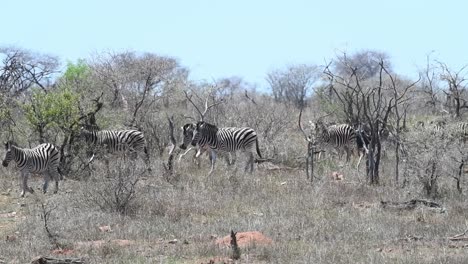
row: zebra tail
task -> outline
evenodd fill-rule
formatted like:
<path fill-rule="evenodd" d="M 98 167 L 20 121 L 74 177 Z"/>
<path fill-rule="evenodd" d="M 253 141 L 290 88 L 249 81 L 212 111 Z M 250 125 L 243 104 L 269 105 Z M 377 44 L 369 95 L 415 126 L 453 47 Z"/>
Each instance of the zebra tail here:
<path fill-rule="evenodd" d="M 256 150 L 259 157 L 262 158 L 262 156 L 260 152 L 258 140 L 258 138 L 256 138 Z"/>

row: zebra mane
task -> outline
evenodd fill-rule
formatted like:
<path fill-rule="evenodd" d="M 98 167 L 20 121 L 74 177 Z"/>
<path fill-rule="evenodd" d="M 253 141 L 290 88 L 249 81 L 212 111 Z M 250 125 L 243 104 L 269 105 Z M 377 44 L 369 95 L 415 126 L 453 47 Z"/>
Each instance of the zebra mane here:
<path fill-rule="evenodd" d="M 182 128 L 184 132 L 187 131 L 188 128 L 194 129 L 194 124 L 190 123 L 186 123 L 188 124 L 185 124 Z"/>
<path fill-rule="evenodd" d="M 13 140 L 9 140 L 4 143 L 5 149 L 8 149 L 10 147 L 11 149 L 11 146 L 15 146 L 15 147 L 19 148 L 18 144 L 14 141 Z"/>
<path fill-rule="evenodd" d="M 204 129 L 202 130 L 208 129 L 214 131 L 218 131 L 218 127 L 215 125 L 207 123 L 203 121 L 201 121 L 197 123 L 196 128 L 197 129 Z"/>

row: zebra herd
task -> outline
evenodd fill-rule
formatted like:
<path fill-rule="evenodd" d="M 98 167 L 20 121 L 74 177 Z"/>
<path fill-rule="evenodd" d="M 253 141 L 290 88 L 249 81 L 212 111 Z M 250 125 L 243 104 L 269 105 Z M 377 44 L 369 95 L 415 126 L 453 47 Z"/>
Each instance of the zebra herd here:
<path fill-rule="evenodd" d="M 60 160 L 58 148 L 48 142 L 37 146 L 31 149 L 18 147 L 14 142 L 10 141 L 5 143 L 6 154 L 2 164 L 6 168 L 12 160 L 16 163 L 21 175 L 21 185 L 22 189 L 21 196 L 22 198 L 28 190 L 31 194 L 34 190 L 28 186 L 27 181 L 31 173 L 40 173 L 44 175 L 43 193 L 47 192 L 49 180 L 52 178 L 55 182 L 55 188 L 54 193 L 58 193 L 58 181 L 62 179 L 59 167 Z M 122 151 L 129 151 L 133 153 L 144 152 L 146 156 L 146 161 L 149 161 L 145 138 L 141 131 L 133 130 L 109 131 L 111 130 L 90 131 L 81 127 L 80 135 L 87 142 L 95 146 L 106 148 L 109 152 Z M 91 162 L 95 155 L 94 150 L 90 162 Z"/>
<path fill-rule="evenodd" d="M 442 136 L 451 136 L 460 139 L 465 143 L 468 139 L 468 122 L 464 122 L 462 121 L 458 122 L 448 123 L 444 120 L 433 120 L 428 122 L 427 121 L 427 125 L 422 121 L 418 121 L 415 126 L 418 129 L 425 129 L 431 132 L 431 134 Z"/>
<path fill-rule="evenodd" d="M 180 149 L 186 149 L 188 145 L 199 146 L 197 157 L 207 150 L 210 154 L 211 166 L 210 174 L 213 172 L 216 159 L 216 152 L 223 152 L 232 153 L 238 151 L 242 151 L 248 155 L 248 160 L 245 169 L 253 173 L 254 161 L 254 146 L 259 157 L 261 157 L 258 142 L 258 138 L 256 132 L 251 128 L 236 128 L 232 127 L 224 128 L 219 128 L 214 125 L 204 122 L 199 122 L 196 124 L 186 124 L 183 128 L 183 133 L 184 139 Z M 21 197 L 24 197 L 26 191 L 33 192 L 32 188 L 28 187 L 27 181 L 30 173 L 40 173 L 44 174 L 44 179 L 43 192 L 47 193 L 48 182 L 51 177 L 55 182 L 55 188 L 54 193 L 58 192 L 58 182 L 62 177 L 59 168 L 59 150 L 53 145 L 48 143 L 40 145 L 32 149 L 22 148 L 10 141 L 5 144 L 6 153 L 2 164 L 5 168 L 12 160 L 15 161 L 20 171 L 22 179 L 22 188 Z M 93 146 L 112 152 L 128 151 L 137 155 L 139 152 L 143 152 L 145 156 L 145 162 L 149 165 L 149 159 L 145 137 L 141 131 L 133 130 L 122 130 L 118 131 L 104 130 L 98 131 L 81 128 L 80 135 L 85 141 Z M 89 162 L 93 160 L 95 156 L 94 150 Z"/>
<path fill-rule="evenodd" d="M 196 158 L 205 152 L 209 153 L 211 163 L 210 176 L 214 170 L 218 152 L 231 154 L 241 150 L 248 158 L 244 171 L 254 172 L 254 151 L 261 159 L 258 136 L 254 129 L 247 127 L 218 127 L 203 121 L 196 123 L 189 123 L 182 126 L 183 141 L 179 147 L 184 150 L 191 145 L 198 147 Z M 6 167 L 11 161 L 15 161 L 20 171 L 22 179 L 22 189 L 21 196 L 23 197 L 27 191 L 34 192 L 27 184 L 29 173 L 44 173 L 43 193 L 47 192 L 48 184 L 50 179 L 55 181 L 55 194 L 58 190 L 58 181 L 62 178 L 59 168 L 59 152 L 56 147 L 48 143 L 42 144 L 32 149 L 22 148 L 10 141 L 5 144 L 6 153 L 2 165 Z M 323 151 L 328 148 L 346 151 L 346 161 L 349 161 L 351 153 L 359 153 L 358 169 L 364 153 L 365 146 L 369 143 L 369 137 L 364 133 L 347 124 L 343 124 L 327 126 L 320 120 L 315 123 L 310 123 L 316 136 L 320 150 Z M 81 128 L 80 135 L 87 143 L 110 152 L 128 151 L 137 155 L 142 152 L 145 156 L 145 161 L 149 167 L 149 157 L 145 137 L 141 131 L 133 130 L 122 130 L 118 131 L 106 130 L 95 131 Z M 460 122 L 450 126 L 451 133 L 461 134 L 464 141 L 468 138 L 468 123 Z M 428 127 L 436 133 L 449 129 L 445 122 L 431 122 Z M 424 123 L 417 122 L 415 127 L 426 128 Z M 94 151 L 90 163 L 94 157 Z"/>

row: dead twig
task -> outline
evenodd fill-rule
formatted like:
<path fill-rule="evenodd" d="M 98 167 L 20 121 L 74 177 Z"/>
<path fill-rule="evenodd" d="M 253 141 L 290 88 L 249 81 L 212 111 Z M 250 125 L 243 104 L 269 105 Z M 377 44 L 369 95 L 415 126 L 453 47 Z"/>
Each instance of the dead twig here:
<path fill-rule="evenodd" d="M 447 238 L 451 241 L 468 241 L 468 236 L 465 235 L 468 233 L 468 229 L 466 229 L 463 233 L 454 235 L 454 236 Z"/>

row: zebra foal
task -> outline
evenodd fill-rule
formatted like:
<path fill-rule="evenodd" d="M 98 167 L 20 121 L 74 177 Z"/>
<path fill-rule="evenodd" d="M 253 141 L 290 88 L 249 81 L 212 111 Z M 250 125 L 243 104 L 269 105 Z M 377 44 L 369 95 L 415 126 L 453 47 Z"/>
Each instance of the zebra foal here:
<path fill-rule="evenodd" d="M 260 158 L 262 157 L 260 151 L 258 143 L 258 138 L 256 132 L 251 128 L 246 127 L 242 128 L 231 127 L 223 128 L 218 128 L 217 126 L 201 121 L 196 124 L 191 143 L 195 147 L 197 143 L 200 146 L 209 146 L 211 154 L 211 169 L 209 175 L 213 172 L 216 159 L 216 151 L 233 153 L 239 150 L 247 154 L 248 156 L 248 160 L 246 164 L 245 171 L 247 171 L 250 167 L 250 172 L 253 172 L 254 162 L 254 153 L 255 149 Z"/>
<path fill-rule="evenodd" d="M 54 145 L 47 143 L 39 145 L 32 149 L 20 148 L 10 141 L 5 143 L 6 152 L 2 164 L 6 168 L 13 159 L 15 161 L 21 173 L 22 181 L 22 188 L 21 197 L 24 197 L 26 191 L 32 193 L 34 192 L 32 188 L 28 187 L 27 181 L 30 173 L 39 173 L 44 174 L 43 192 L 47 193 L 48 184 L 51 177 L 55 182 L 55 188 L 54 193 L 58 193 L 58 182 L 62 177 L 59 170 L 59 151 Z"/>

